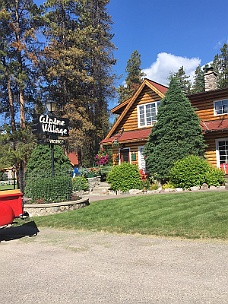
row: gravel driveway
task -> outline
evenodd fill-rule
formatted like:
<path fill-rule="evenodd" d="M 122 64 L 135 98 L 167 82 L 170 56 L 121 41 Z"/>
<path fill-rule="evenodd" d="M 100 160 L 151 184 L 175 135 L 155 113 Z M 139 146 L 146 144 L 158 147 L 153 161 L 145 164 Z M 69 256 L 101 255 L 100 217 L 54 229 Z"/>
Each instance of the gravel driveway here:
<path fill-rule="evenodd" d="M 77 303 L 83 304 L 110 303 L 116 304 L 121 303 L 133 304 L 142 303 L 195 303 L 199 304 L 210 303 L 218 304 L 223 303 L 228 303 L 228 242 L 211 240 L 189 240 L 130 235 L 48 229 L 41 229 L 36 236 L 20 236 L 27 235 L 7 227 L 8 230 L 0 230 L 0 253 L 1 257 L 0 262 L 1 275 L 0 280 L 0 298 L 1 304 L 22 303 L 28 304 Z M 12 230 L 13 235 L 9 236 Z"/>

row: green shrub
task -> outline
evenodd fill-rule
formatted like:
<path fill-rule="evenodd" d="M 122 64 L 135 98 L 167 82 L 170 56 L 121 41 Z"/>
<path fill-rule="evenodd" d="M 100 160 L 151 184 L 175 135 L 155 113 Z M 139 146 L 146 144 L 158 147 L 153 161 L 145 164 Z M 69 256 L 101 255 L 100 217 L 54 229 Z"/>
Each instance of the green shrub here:
<path fill-rule="evenodd" d="M 33 179 L 30 179 L 29 184 L 27 187 L 29 190 L 30 195 L 29 196 L 32 200 L 34 202 L 44 202 L 46 203 L 55 202 L 67 201 L 71 200 L 72 190 L 72 179 L 70 176 L 62 175 L 64 176 L 45 177 L 39 178 L 41 177 L 37 177 Z"/>
<path fill-rule="evenodd" d="M 208 185 L 209 186 L 219 186 L 225 183 L 224 175 L 225 175 L 224 171 L 218 168 L 215 168 L 211 167 L 206 173 L 205 177 L 205 181 Z"/>
<path fill-rule="evenodd" d="M 159 187 L 159 185 L 157 181 L 155 181 L 151 184 L 150 189 L 151 190 L 157 190 Z"/>
<path fill-rule="evenodd" d="M 206 160 L 197 156 L 192 155 L 176 162 L 170 172 L 170 180 L 176 187 L 180 187 L 186 189 L 187 189 L 193 186 L 200 186 L 204 183 L 207 183 L 208 186 L 217 186 L 221 185 L 225 182 L 224 177 L 224 173 L 221 169 L 212 167 Z"/>
<path fill-rule="evenodd" d="M 35 149 L 33 151 L 28 161 L 26 168 L 26 180 L 30 175 L 34 176 L 35 175 L 39 175 L 44 174 L 45 176 L 52 173 L 52 152 L 51 148 L 47 145 L 37 145 Z M 65 154 L 63 148 L 55 144 L 54 149 L 54 168 L 55 174 L 61 174 L 64 172 L 72 172 L 72 167 L 69 159 Z"/>
<path fill-rule="evenodd" d="M 54 178 L 52 175 L 52 154 L 51 148 L 47 145 L 37 145 L 33 151 L 29 159 L 28 163 L 26 167 L 25 184 L 25 188 L 24 193 L 26 197 L 34 199 L 38 199 L 46 201 L 61 201 L 68 200 L 71 195 L 68 191 L 72 191 L 72 181 L 70 177 L 72 170 L 71 164 L 68 157 L 66 156 L 62 147 L 55 145 L 54 148 Z M 54 185 L 50 185 L 51 182 Z"/>
<path fill-rule="evenodd" d="M 75 177 L 72 179 L 72 183 L 73 191 L 78 191 L 83 190 L 85 191 L 89 189 L 89 185 L 88 181 L 85 177 L 81 176 L 77 176 L 79 177 Z"/>
<path fill-rule="evenodd" d="M 142 182 L 140 178 L 140 174 L 137 165 L 130 164 L 130 163 L 125 162 L 121 164 L 113 167 L 112 167 L 111 171 L 108 173 L 107 180 L 109 184 L 110 182 L 111 188 L 115 191 L 120 190 L 124 192 L 125 192 L 131 189 L 142 189 Z"/>
<path fill-rule="evenodd" d="M 193 186 L 201 186 L 205 181 L 205 175 L 207 171 L 208 171 L 210 167 L 206 160 L 200 157 L 192 155 L 189 156 L 184 158 L 176 162 L 175 163 L 173 167 L 170 171 L 170 180 L 174 185 L 175 187 L 179 187 L 184 189 L 188 189 Z"/>
<path fill-rule="evenodd" d="M 142 186 L 142 188 L 147 190 L 150 189 L 151 185 L 150 180 L 147 178 L 142 180 L 141 178 Z"/>
<path fill-rule="evenodd" d="M 162 186 L 163 189 L 174 189 L 175 187 L 172 182 L 168 181 L 170 182 L 167 182 L 164 184 Z"/>

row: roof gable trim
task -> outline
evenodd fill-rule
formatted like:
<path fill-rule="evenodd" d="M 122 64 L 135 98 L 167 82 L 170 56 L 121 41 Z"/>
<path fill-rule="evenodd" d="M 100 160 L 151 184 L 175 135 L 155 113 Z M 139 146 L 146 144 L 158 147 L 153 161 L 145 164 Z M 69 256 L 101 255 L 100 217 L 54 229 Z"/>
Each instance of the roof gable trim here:
<path fill-rule="evenodd" d="M 110 138 L 114 133 L 119 124 L 122 120 L 135 101 L 138 97 L 144 88 L 146 86 L 147 86 L 152 90 L 159 96 L 162 98 L 164 98 L 165 94 L 160 91 L 147 79 L 145 79 L 133 96 L 129 101 L 129 102 L 113 126 L 110 131 L 107 135 L 105 139 Z"/>

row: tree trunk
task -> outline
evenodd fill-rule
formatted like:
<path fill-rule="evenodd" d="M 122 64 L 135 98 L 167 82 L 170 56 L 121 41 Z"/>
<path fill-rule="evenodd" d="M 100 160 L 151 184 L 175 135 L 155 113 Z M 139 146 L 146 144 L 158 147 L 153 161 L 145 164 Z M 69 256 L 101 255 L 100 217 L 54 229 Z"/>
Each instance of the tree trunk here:
<path fill-rule="evenodd" d="M 25 104 L 24 99 L 23 92 L 24 91 L 20 90 L 19 98 L 20 104 L 20 125 L 21 129 L 25 129 L 26 125 L 25 127 Z"/>
<path fill-rule="evenodd" d="M 8 93 L 9 103 L 10 112 L 11 120 L 11 124 L 12 132 L 13 134 L 16 130 L 15 120 L 15 116 L 13 100 L 12 92 L 11 87 L 11 83 L 10 78 L 8 75 L 7 84 Z"/>

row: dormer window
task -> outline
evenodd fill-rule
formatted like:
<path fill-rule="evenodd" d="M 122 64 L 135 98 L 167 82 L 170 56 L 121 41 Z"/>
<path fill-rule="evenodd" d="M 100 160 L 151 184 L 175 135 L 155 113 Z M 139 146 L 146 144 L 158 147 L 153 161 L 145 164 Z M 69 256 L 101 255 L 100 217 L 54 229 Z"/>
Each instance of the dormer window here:
<path fill-rule="evenodd" d="M 158 108 L 160 104 L 160 101 L 157 102 L 149 103 L 141 105 L 138 106 L 138 125 L 139 129 L 141 127 L 152 126 L 155 122 L 156 124 L 157 118 L 156 120 Z"/>
<path fill-rule="evenodd" d="M 226 100 L 222 100 L 216 101 L 214 103 L 214 111 L 215 115 L 217 115 L 228 114 L 228 99 L 224 99 Z"/>

